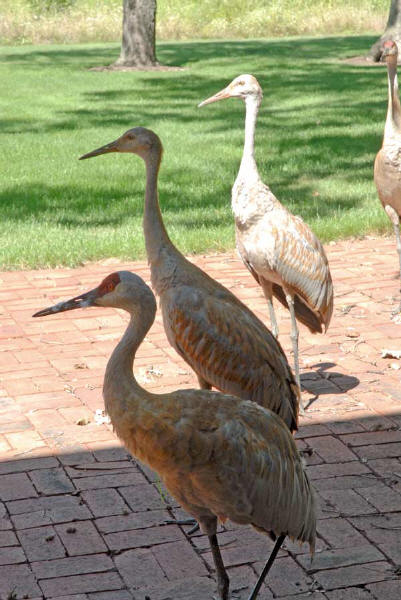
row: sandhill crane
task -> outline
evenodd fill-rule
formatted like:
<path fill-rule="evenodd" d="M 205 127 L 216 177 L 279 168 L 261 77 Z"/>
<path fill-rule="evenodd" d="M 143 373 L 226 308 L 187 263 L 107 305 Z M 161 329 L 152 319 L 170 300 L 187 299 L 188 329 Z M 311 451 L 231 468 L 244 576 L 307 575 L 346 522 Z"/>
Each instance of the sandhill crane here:
<path fill-rule="evenodd" d="M 120 271 L 107 276 L 98 287 L 67 301 L 37 312 L 34 316 L 38 317 L 89 306 L 114 307 L 129 311 L 130 321 L 124 335 L 110 357 L 106 368 L 103 390 L 105 406 L 116 433 L 133 455 L 159 473 L 167 488 L 186 510 L 197 519 L 203 532 L 208 535 L 217 574 L 218 589 L 220 600 L 227 600 L 229 583 L 220 552 L 216 534 L 217 520 L 229 519 L 239 524 L 249 524 L 276 539 L 275 547 L 249 599 L 254 600 L 263 581 L 286 535 L 302 542 L 308 542 L 313 553 L 315 541 L 316 515 L 314 494 L 293 438 L 287 427 L 277 415 L 253 402 L 207 390 L 179 390 L 165 394 L 153 394 L 142 388 L 133 376 L 133 365 L 136 352 L 152 324 L 156 313 L 156 302 L 153 293 L 140 277 L 127 271 Z"/>
<path fill-rule="evenodd" d="M 235 220 L 237 248 L 244 263 L 261 286 L 268 303 L 273 334 L 278 336 L 278 329 L 272 301 L 274 295 L 290 311 L 292 327 L 291 336 L 293 348 L 296 379 L 300 387 L 298 348 L 298 330 L 296 319 L 308 327 L 311 332 L 322 332 L 322 327 L 327 330 L 333 310 L 333 293 L 331 276 L 326 255 L 321 243 L 301 218 L 293 215 L 280 203 L 268 187 L 260 178 L 254 157 L 254 138 L 257 116 L 262 97 L 262 90 L 256 78 L 251 75 L 241 75 L 233 80 L 227 87 L 199 104 L 199 107 L 230 97 L 244 99 L 246 107 L 245 138 L 242 160 L 239 171 L 232 190 L 232 208 Z"/>
<path fill-rule="evenodd" d="M 398 90 L 397 67 L 398 49 L 395 41 L 389 40 L 383 43 L 383 59 L 387 61 L 388 84 L 388 107 L 382 147 L 376 157 L 374 167 L 374 179 L 379 198 L 385 210 L 393 225 L 396 238 L 400 269 L 400 279 L 401 277 L 401 241 L 400 234 L 401 198 L 401 109 Z M 401 300 L 399 306 L 397 312 L 401 312 Z"/>
<path fill-rule="evenodd" d="M 152 285 L 160 299 L 164 325 L 168 341 L 195 372 L 202 389 L 209 389 L 213 386 L 223 392 L 235 395 L 244 400 L 252 400 L 280 415 L 292 432 L 297 428 L 299 401 L 299 391 L 281 346 L 259 319 L 227 289 L 185 258 L 171 242 L 164 226 L 159 206 L 157 183 L 162 154 L 162 143 L 153 131 L 140 127 L 129 130 L 116 140 L 84 155 L 81 160 L 111 152 L 130 152 L 138 155 L 144 160 L 146 167 L 146 184 L 144 218 L 144 231 L 148 261 L 150 265 Z"/>

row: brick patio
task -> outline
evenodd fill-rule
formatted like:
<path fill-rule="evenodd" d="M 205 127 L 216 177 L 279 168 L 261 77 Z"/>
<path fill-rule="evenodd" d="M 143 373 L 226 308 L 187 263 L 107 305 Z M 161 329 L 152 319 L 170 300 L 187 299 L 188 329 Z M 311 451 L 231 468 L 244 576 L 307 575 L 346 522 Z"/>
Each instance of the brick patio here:
<path fill-rule="evenodd" d="M 215 592 L 211 555 L 204 535 L 186 536 L 184 527 L 164 523 L 166 519 L 182 514 L 175 501 L 163 492 L 154 474 L 128 457 L 107 423 L 101 422 L 103 374 L 107 359 L 122 333 L 127 315 L 116 310 L 98 308 L 72 312 L 37 320 L 31 318 L 32 312 L 97 285 L 106 274 L 118 269 L 130 269 L 150 280 L 146 262 L 126 263 L 110 260 L 73 270 L 1 272 L 0 315 L 0 599 L 117 600 L 208 600 Z M 302 326 L 300 339 L 302 379 L 309 408 L 297 436 L 300 449 L 304 452 L 320 503 L 317 551 L 311 568 L 306 548 L 286 543 L 259 598 L 281 600 L 400 600 L 401 590 L 401 360 L 380 357 L 382 349 L 401 350 L 401 320 L 390 320 L 399 291 L 395 241 L 384 238 L 330 244 L 327 249 L 335 285 L 335 310 L 328 335 L 311 336 Z M 167 344 L 160 315 L 139 351 L 135 368 L 139 380 L 147 389 L 157 392 L 196 386 L 194 374 Z M 228 525 L 219 535 L 235 598 L 246 599 L 272 543 L 247 527 Z M 267 307 L 258 287 L 233 253 L 195 258 L 196 263 L 234 292 L 268 324 Z M 280 338 L 291 363 L 288 314 L 279 307 Z"/>

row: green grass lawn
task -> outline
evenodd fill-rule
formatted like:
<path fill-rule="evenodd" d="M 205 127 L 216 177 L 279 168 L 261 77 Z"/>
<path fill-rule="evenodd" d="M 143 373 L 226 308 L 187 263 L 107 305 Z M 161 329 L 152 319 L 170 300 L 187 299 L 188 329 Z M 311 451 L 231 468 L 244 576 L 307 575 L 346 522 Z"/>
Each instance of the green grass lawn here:
<path fill-rule="evenodd" d="M 120 51 L 116 44 L 4 47 L 0 49 L 1 110 L 0 199 L 1 222 L 0 261 L 1 268 L 20 268 L 78 264 L 106 257 L 143 258 L 142 209 L 145 179 L 143 162 L 135 156 L 111 154 L 83 162 L 77 160 L 80 155 L 119 136 L 126 129 L 139 125 L 154 129 L 163 141 L 165 153 L 159 180 L 160 200 L 165 222 L 172 239 L 184 253 L 225 250 L 234 246 L 233 223 L 230 208 L 230 189 L 236 175 L 242 151 L 245 106 L 236 99 L 197 109 L 198 102 L 219 90 L 235 76 L 246 71 L 257 76 L 265 92 L 256 135 L 256 156 L 262 178 L 289 209 L 303 217 L 323 240 L 390 230 L 389 222 L 378 201 L 372 179 L 372 165 L 381 141 L 387 102 L 386 72 L 384 68 L 354 67 L 337 59 L 365 53 L 374 40 L 372 36 L 262 40 L 163 43 L 158 46 L 158 59 L 165 64 L 185 67 L 183 71 L 155 72 L 122 72 L 88 71 L 91 66 L 110 64 Z"/>

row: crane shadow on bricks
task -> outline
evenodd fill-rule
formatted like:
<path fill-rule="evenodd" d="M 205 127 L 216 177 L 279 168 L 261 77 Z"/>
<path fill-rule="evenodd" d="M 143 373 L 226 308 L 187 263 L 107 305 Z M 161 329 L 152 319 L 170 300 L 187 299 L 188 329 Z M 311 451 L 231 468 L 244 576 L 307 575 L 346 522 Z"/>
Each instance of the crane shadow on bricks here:
<path fill-rule="evenodd" d="M 355 388 L 359 385 L 360 381 L 357 377 L 334 371 L 331 369 L 337 365 L 331 361 L 309 365 L 314 370 L 301 373 L 301 383 L 302 389 L 311 394 L 306 403 L 306 408 L 310 408 L 319 401 L 319 406 L 322 407 L 326 405 L 336 406 L 344 403 L 344 397 L 335 398 L 335 396 L 343 395 Z M 321 396 L 327 396 L 327 400 L 322 400 Z"/>
<path fill-rule="evenodd" d="M 0 569 L 0 596 L 5 598 L 13 588 L 17 598 L 59 597 L 60 591 L 68 586 L 69 593 L 87 599 L 106 596 L 118 600 L 208 599 L 212 597 L 215 589 L 213 562 L 206 535 L 196 534 L 189 539 L 185 527 L 164 524 L 167 518 L 184 516 L 178 505 L 163 489 L 154 473 L 130 457 L 117 441 L 91 451 L 86 450 L 71 438 L 58 448 L 20 459 L 11 459 L 4 451 L 0 457 L 0 523 L 5 546 Z M 395 593 L 399 582 L 398 570 L 401 559 L 399 532 L 401 525 L 400 498 L 401 474 L 401 407 L 398 402 L 392 413 L 386 405 L 386 415 L 372 409 L 369 416 L 358 407 L 341 417 L 324 410 L 314 416 L 313 424 L 303 418 L 297 438 L 320 503 L 316 552 L 312 567 L 307 549 L 287 541 L 280 552 L 263 592 L 263 598 L 292 597 L 300 593 L 315 598 L 359 597 L 360 591 L 367 600 L 383 598 L 384 591 Z M 219 531 L 222 553 L 235 595 L 245 600 L 266 556 L 271 550 L 272 542 L 249 527 L 228 522 Z M 330 367 L 322 364 L 322 371 Z"/>

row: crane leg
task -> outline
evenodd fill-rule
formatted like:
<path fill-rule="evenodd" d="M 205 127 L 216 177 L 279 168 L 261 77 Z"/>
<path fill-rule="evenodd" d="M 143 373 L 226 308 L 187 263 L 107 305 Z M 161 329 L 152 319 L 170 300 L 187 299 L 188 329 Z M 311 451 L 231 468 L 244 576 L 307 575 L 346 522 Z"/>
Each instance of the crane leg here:
<path fill-rule="evenodd" d="M 400 285 L 401 283 L 401 240 L 399 222 L 399 218 L 397 223 L 393 223 L 394 227 L 394 230 L 396 238 L 398 255 L 399 255 L 400 273 Z M 401 300 L 397 311 L 395 312 L 401 312 Z M 401 294 L 401 290 L 400 288 L 400 292 Z"/>
<path fill-rule="evenodd" d="M 262 585 L 272 565 L 283 542 L 286 536 L 287 535 L 280 535 L 277 539 L 274 547 L 260 575 L 258 580 L 255 585 L 248 599 L 249 600 L 255 600 Z"/>
<path fill-rule="evenodd" d="M 201 375 L 197 374 L 197 376 L 199 384 L 200 389 L 210 390 L 212 389 L 212 385 L 204 379 Z"/>
<path fill-rule="evenodd" d="M 299 367 L 298 340 L 299 340 L 299 333 L 297 324 L 296 320 L 294 304 L 294 297 L 290 294 L 287 293 L 286 296 L 287 303 L 290 311 L 291 319 L 291 332 L 290 336 L 291 338 L 294 357 L 294 365 L 296 382 L 299 388 L 301 392 L 300 374 Z M 300 403 L 300 413 L 303 414 L 305 413 L 301 398 Z"/>
<path fill-rule="evenodd" d="M 200 526 L 198 522 L 194 519 L 192 522 L 193 526 L 190 530 L 185 533 L 189 536 L 200 530 Z"/>
<path fill-rule="evenodd" d="M 166 519 L 163 524 L 171 524 L 183 526 L 188 525 L 192 525 L 191 529 L 186 532 L 185 531 L 186 535 L 191 535 L 198 531 L 199 531 L 200 527 L 198 522 L 194 519 L 189 518 L 187 519 Z"/>
<path fill-rule="evenodd" d="M 217 535 L 213 534 L 208 536 L 211 549 L 216 570 L 217 578 L 217 584 L 219 596 L 219 600 L 228 600 L 229 584 L 229 580 L 223 561 L 217 539 Z"/>
<path fill-rule="evenodd" d="M 262 287 L 268 306 L 271 325 L 271 330 L 274 337 L 278 338 L 279 331 L 274 308 L 273 303 L 273 292 L 271 283 L 263 279 L 262 283 Z"/>
<path fill-rule="evenodd" d="M 273 302 L 272 298 L 268 298 L 267 301 L 269 310 L 271 325 L 271 329 L 272 333 L 275 338 L 278 338 L 279 331 L 274 309 Z"/>

